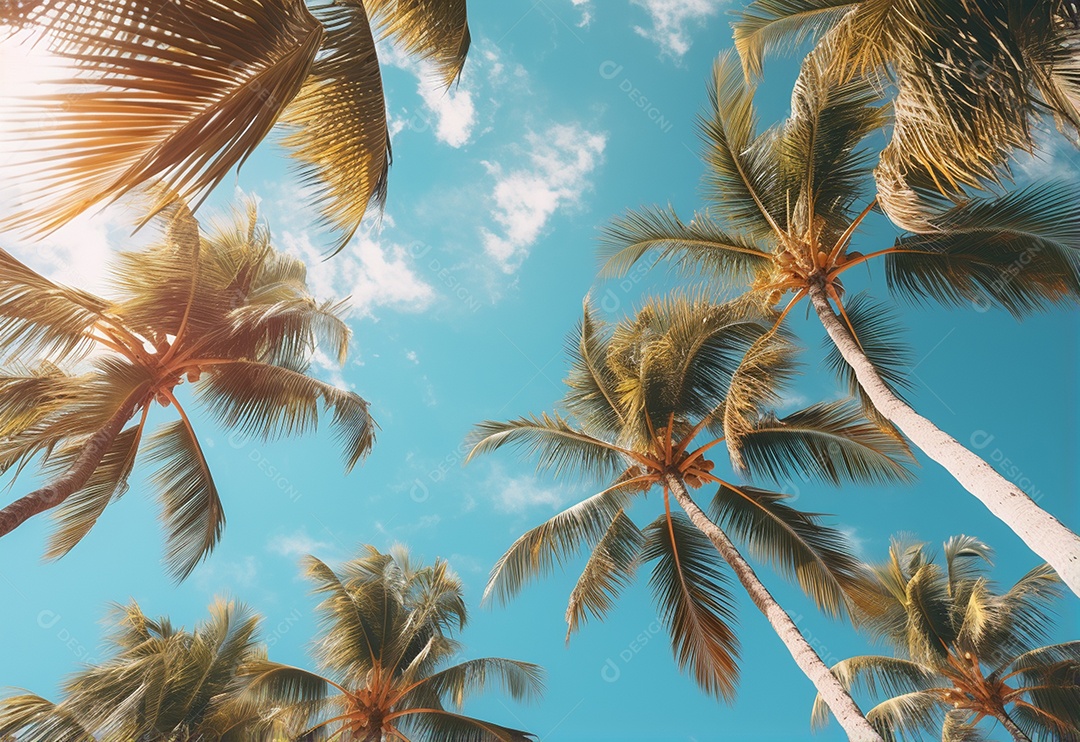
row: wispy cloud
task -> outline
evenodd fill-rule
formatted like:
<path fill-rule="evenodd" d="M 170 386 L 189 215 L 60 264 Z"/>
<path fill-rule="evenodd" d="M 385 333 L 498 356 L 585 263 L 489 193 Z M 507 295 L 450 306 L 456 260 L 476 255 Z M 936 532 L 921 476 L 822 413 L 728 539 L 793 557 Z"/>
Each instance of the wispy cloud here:
<path fill-rule="evenodd" d="M 485 489 L 489 492 L 495 509 L 504 513 L 518 514 L 535 508 L 558 509 L 569 500 L 565 488 L 547 487 L 531 476 L 509 477 L 502 468 L 496 465 L 492 467 L 492 472 L 485 485 Z"/>
<path fill-rule="evenodd" d="M 690 27 L 701 24 L 706 20 L 718 13 L 723 4 L 717 0 L 631 0 L 634 4 L 646 9 L 652 20 L 652 27 L 635 26 L 635 31 L 642 36 L 652 40 L 659 44 L 663 52 L 678 58 L 687 53 L 691 47 Z"/>
<path fill-rule="evenodd" d="M 320 558 L 335 549 L 334 544 L 317 539 L 309 535 L 306 529 L 303 528 L 291 533 L 278 535 L 270 538 L 267 544 L 267 550 L 274 554 L 294 560 L 309 555 L 314 555 Z"/>
<path fill-rule="evenodd" d="M 602 160 L 606 142 L 606 134 L 591 131 L 579 124 L 554 124 L 541 133 L 530 132 L 526 138 L 528 148 L 525 166 L 508 168 L 499 162 L 484 162 L 485 166 L 495 182 L 491 195 L 498 232 L 485 228 L 481 232 L 484 248 L 504 272 L 512 273 L 520 266 L 556 211 L 575 204 L 592 185 L 591 176 Z"/>

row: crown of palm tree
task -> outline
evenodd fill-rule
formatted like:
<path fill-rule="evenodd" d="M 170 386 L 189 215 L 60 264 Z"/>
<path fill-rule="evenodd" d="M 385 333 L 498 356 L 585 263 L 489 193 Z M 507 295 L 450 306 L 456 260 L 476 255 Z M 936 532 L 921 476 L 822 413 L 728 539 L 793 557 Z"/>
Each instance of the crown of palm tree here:
<path fill-rule="evenodd" d="M 432 63 L 439 80 L 449 87 L 461 72 L 470 43 L 465 0 L 350 0 L 308 6 L 304 0 L 226 0 L 208 3 L 200 0 L 32 0 L 0 4 L 0 23 L 37 29 L 41 43 L 71 65 L 70 78 L 57 93 L 6 105 L 6 115 L 19 132 L 36 181 L 32 201 L 0 224 L 37 234 L 56 229 L 89 208 L 112 201 L 137 187 L 159 181 L 189 201 L 204 195 L 247 158 L 276 124 L 284 128 L 283 144 L 291 151 L 305 186 L 313 186 L 313 202 L 340 250 L 357 229 L 370 203 L 384 202 L 391 151 L 374 29 L 406 51 Z"/>
<path fill-rule="evenodd" d="M 602 616 L 634 576 L 640 561 L 655 561 L 650 581 L 681 667 L 690 669 L 699 685 L 710 693 L 731 699 L 737 682 L 738 643 L 733 628 L 733 602 L 723 564 L 707 538 L 683 515 L 671 513 L 667 477 L 674 475 L 694 487 L 717 484 L 712 516 L 756 557 L 770 562 L 832 615 L 844 614 L 857 594 L 852 591 L 858 567 L 839 530 L 821 524 L 819 515 L 802 512 L 785 503 L 787 495 L 721 479 L 706 452 L 725 442 L 735 467 L 744 474 L 780 482 L 798 474 L 834 483 L 906 480 L 904 445 L 863 418 L 857 408 L 844 402 L 819 404 L 780 418 L 771 411 L 793 369 L 793 350 L 787 338 L 747 304 L 716 304 L 679 295 L 647 302 L 635 317 L 606 328 L 595 309 L 586 304 L 583 320 L 568 346 L 573 363 L 563 404 L 568 415 L 554 414 L 478 425 L 469 459 L 511 444 L 520 448 L 542 468 L 560 477 L 586 477 L 607 483 L 606 488 L 519 537 L 493 569 L 484 599 L 508 600 L 532 579 L 547 574 L 586 546 L 592 552 L 567 608 L 568 638 L 590 615 Z M 663 485 L 664 513 L 641 530 L 625 512 L 657 483 Z"/>
<path fill-rule="evenodd" d="M 245 669 L 251 697 L 281 705 L 278 716 L 288 722 L 294 736 L 306 740 L 340 739 L 373 742 L 396 740 L 482 742 L 527 742 L 534 735 L 463 715 L 446 707 L 460 709 L 466 700 L 496 681 L 513 699 L 531 700 L 542 692 L 542 669 L 536 665 L 502 658 L 484 658 L 449 664 L 462 649 L 455 637 L 468 621 L 461 582 L 442 559 L 427 567 L 414 564 L 402 547 L 384 555 L 369 545 L 361 555 L 334 570 L 313 556 L 306 559 L 307 575 L 323 599 L 318 608 L 322 632 L 315 645 L 316 658 L 325 675 L 267 661 L 251 662 Z"/>
<path fill-rule="evenodd" d="M 923 544 L 894 539 L 887 562 L 872 567 L 866 593 L 877 597 L 860 604 L 866 613 L 861 624 L 875 637 L 891 645 L 897 656 L 861 656 L 842 661 L 831 670 L 849 688 L 857 688 L 885 699 L 866 715 L 887 739 L 919 738 L 922 733 L 940 734 L 949 742 L 985 739 L 976 727 L 985 718 L 1000 720 L 1016 739 L 1080 740 L 1080 642 L 1042 646 L 1051 624 L 1049 605 L 1061 595 L 1060 580 L 1045 564 L 1035 568 L 1003 592 L 988 577 L 991 548 L 971 536 L 954 536 L 944 544 L 945 566 L 939 566 Z M 813 713 L 816 724 L 827 721 L 826 709 L 818 702 Z"/>
<path fill-rule="evenodd" d="M 727 52 L 715 64 L 708 111 L 701 124 L 705 145 L 707 206 L 688 223 L 669 210 L 649 209 L 630 213 L 607 228 L 602 247 L 606 275 L 620 275 L 652 252 L 695 274 L 705 271 L 727 285 L 751 285 L 747 296 L 767 308 L 790 296 L 777 322 L 816 285 L 824 288 L 870 359 L 899 391 L 904 357 L 894 342 L 896 332 L 883 308 L 859 297 L 846 307 L 842 273 L 873 258 L 883 258 L 889 287 L 896 294 L 911 301 L 1003 307 L 1017 316 L 1080 296 L 1080 215 L 1074 207 L 1080 193 L 1065 184 L 1043 184 L 995 197 L 970 200 L 935 214 L 929 233 L 902 233 L 892 246 L 865 255 L 851 248 L 861 223 L 876 207 L 877 199 L 865 199 L 873 159 L 861 143 L 888 120 L 886 109 L 876 104 L 874 87 L 862 76 L 840 81 L 821 53 L 808 55 L 794 89 L 790 119 L 759 133 L 753 86 L 746 82 L 734 56 Z M 830 364 L 845 375 L 854 393 L 863 396 L 848 367 L 838 357 Z"/>
<path fill-rule="evenodd" d="M 174 627 L 167 618 L 152 619 L 143 614 L 137 603 L 116 607 L 110 618 L 115 627 L 108 644 L 111 655 L 106 661 L 83 668 L 63 683 L 60 702 L 54 703 L 33 694 L 12 695 L 0 703 L 0 735 L 12 735 L 21 742 L 80 742 L 134 740 L 145 742 L 185 742 L 199 740 L 237 742 L 269 738 L 274 726 L 269 713 L 242 698 L 243 687 L 238 674 L 242 665 L 265 657 L 265 649 L 258 641 L 258 618 L 242 605 L 219 601 L 210 607 L 210 617 L 190 631 Z"/>
<path fill-rule="evenodd" d="M 145 250 L 120 254 L 112 275 L 117 297 L 112 301 L 51 282 L 0 250 L 0 358 L 9 359 L 0 369 L 0 470 L 19 472 L 40 456 L 49 485 L 0 510 L 0 533 L 6 533 L 32 515 L 55 506 L 57 526 L 46 553 L 50 558 L 64 555 L 85 536 L 111 501 L 123 494 L 139 451 L 156 468 L 149 481 L 160 497 L 168 542 L 167 562 L 173 575 L 182 580 L 215 545 L 224 527 L 223 506 L 190 417 L 178 400 L 176 386 L 190 382 L 196 399 L 227 428 L 264 439 L 314 430 L 322 412 L 332 411 L 331 424 L 343 449 L 348 471 L 372 448 L 376 426 L 362 397 L 308 376 L 308 366 L 319 343 L 344 362 L 351 332 L 340 316 L 342 304 L 316 302 L 307 290 L 304 263 L 273 249 L 268 231 L 259 224 L 253 207 L 206 238 L 186 207 L 176 201 L 165 211 L 164 241 Z M 158 428 L 141 447 L 148 414 L 154 402 L 175 408 L 179 418 Z"/>
<path fill-rule="evenodd" d="M 882 74 L 881 87 L 894 87 L 895 124 L 877 173 L 882 202 L 892 218 L 910 229 L 923 222 L 929 194 L 920 194 L 911 185 L 921 184 L 962 199 L 965 187 L 997 182 L 1016 149 L 1035 149 L 1035 124 L 1046 112 L 1053 115 L 1061 126 L 1075 133 L 1080 122 L 1077 43 L 1080 33 L 1075 3 L 1064 0 L 992 0 L 913 2 L 877 0 L 754 0 L 744 9 L 735 25 L 735 41 L 748 76 L 760 75 L 763 55 L 772 49 L 796 49 L 808 36 L 818 40 L 818 53 L 829 54 L 839 75 Z"/>

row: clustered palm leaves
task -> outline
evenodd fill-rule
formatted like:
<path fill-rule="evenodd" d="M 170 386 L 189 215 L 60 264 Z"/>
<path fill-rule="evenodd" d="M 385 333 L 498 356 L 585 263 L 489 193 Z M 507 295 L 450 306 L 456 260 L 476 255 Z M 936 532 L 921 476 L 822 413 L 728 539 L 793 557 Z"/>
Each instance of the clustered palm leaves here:
<path fill-rule="evenodd" d="M 1080 15 L 1073 0 L 911 0 L 752 0 L 735 21 L 735 43 L 749 78 L 760 74 L 763 56 L 771 50 L 796 49 L 808 36 L 816 40 L 818 50 L 830 55 L 840 78 L 869 74 L 879 77 L 879 87 L 889 89 L 896 118 L 889 143 L 883 152 L 876 172 L 880 199 L 891 218 L 908 229 L 926 225 L 926 208 L 935 192 L 963 201 L 967 188 L 999 183 L 1016 149 L 1031 151 L 1037 148 L 1035 133 L 1041 120 L 1051 115 L 1062 129 L 1076 136 L 1080 122 Z"/>
<path fill-rule="evenodd" d="M 746 303 L 715 304 L 695 297 L 675 296 L 647 302 L 635 316 L 607 328 L 588 304 L 579 330 L 568 345 L 573 363 L 562 404 L 566 412 L 479 425 L 470 458 L 512 444 L 560 478 L 600 480 L 605 488 L 521 536 L 495 565 L 484 597 L 506 601 L 529 582 L 586 549 L 591 553 L 566 609 L 570 635 L 590 616 L 603 617 L 642 562 L 653 562 L 650 582 L 678 662 L 709 693 L 730 699 L 736 691 L 739 654 L 726 567 L 730 567 L 805 671 L 830 699 L 830 706 L 856 739 L 875 738 L 849 697 L 837 688 L 818 657 L 730 540 L 742 541 L 752 556 L 769 563 L 802 588 L 827 614 L 844 616 L 858 600 L 859 566 L 840 531 L 822 523 L 820 516 L 791 508 L 784 494 L 720 477 L 707 453 L 723 442 L 741 475 L 776 482 L 797 472 L 835 484 L 905 481 L 907 451 L 901 441 L 865 420 L 857 406 L 845 402 L 818 404 L 779 418 L 772 410 L 792 369 L 793 350 L 784 333 L 771 329 L 769 319 Z M 662 488 L 663 512 L 641 529 L 627 512 L 657 484 Z M 715 484 L 710 521 L 687 491 Z M 671 512 L 671 495 L 686 513 Z"/>
<path fill-rule="evenodd" d="M 189 201 L 205 194 L 245 160 L 273 128 L 279 126 L 325 226 L 335 234 L 338 250 L 353 236 L 370 203 L 381 204 L 386 195 L 390 143 L 375 35 L 389 38 L 404 51 L 430 62 L 441 83 L 451 85 L 461 72 L 470 44 L 465 0 L 352 0 L 309 5 L 303 0 L 225 0 L 217 3 L 200 0 L 28 0 L 0 3 L 0 23 L 31 32 L 20 36 L 53 52 L 72 68 L 59 91 L 6 107 L 6 114 L 28 159 L 34 191 L 26 206 L 0 223 L 35 234 L 55 229 L 93 206 L 108 203 L 138 187 L 159 182 Z"/>
<path fill-rule="evenodd" d="M 806 58 L 793 92 L 791 116 L 781 124 L 759 132 L 752 86 L 746 83 L 736 57 L 723 53 L 715 67 L 708 111 L 701 124 L 705 145 L 707 208 L 686 223 L 673 212 L 655 209 L 632 212 L 608 228 L 605 239 L 606 273 L 619 274 L 654 252 L 696 275 L 704 275 L 745 292 L 747 300 L 769 309 L 788 299 L 776 319 L 778 325 L 801 299 L 809 298 L 836 348 L 831 363 L 863 402 L 869 416 L 890 429 L 897 428 L 1006 522 L 1080 594 L 1080 539 L 1010 481 L 912 409 L 902 397 L 900 384 L 905 358 L 896 350 L 894 322 L 872 298 L 846 298 L 842 274 L 854 267 L 880 257 L 892 292 L 911 300 L 1005 308 L 1017 316 L 1080 297 L 1080 217 L 1077 188 L 1060 184 L 1042 184 L 945 208 L 933 217 L 933 232 L 901 234 L 892 246 L 863 254 L 852 249 L 858 229 L 877 203 L 866 195 L 872 159 L 861 143 L 888 120 L 868 80 L 857 77 L 838 82 L 826 55 L 816 51 Z"/>
<path fill-rule="evenodd" d="M 998 589 L 986 573 L 992 553 L 988 546 L 969 536 L 955 536 L 944 543 L 945 566 L 936 563 L 924 544 L 894 539 L 887 562 L 873 567 L 868 589 L 876 598 L 865 605 L 871 609 L 862 625 L 874 636 L 890 645 L 897 656 L 858 656 L 840 662 L 831 670 L 848 687 L 884 699 L 866 715 L 887 740 L 918 739 L 925 733 L 948 742 L 975 742 L 988 739 L 978 725 L 984 719 L 999 722 L 1016 742 L 1074 742 L 1080 738 L 1080 642 L 1044 645 L 1050 626 L 1050 604 L 1060 596 L 1060 581 L 1045 564 L 1031 570 L 1005 591 Z M 813 720 L 819 724 L 828 720 L 825 706 L 817 702 Z"/>
<path fill-rule="evenodd" d="M 0 739 L 9 734 L 21 742 L 92 742 L 96 740 L 139 740 L 143 742 L 247 742 L 258 739 L 271 739 L 275 724 L 270 713 L 243 698 L 243 686 L 237 682 L 242 666 L 265 657 L 265 648 L 258 641 L 258 618 L 241 604 L 219 601 L 210 607 L 210 617 L 190 631 L 173 626 L 167 618 L 151 619 L 135 603 L 115 607 L 109 620 L 113 628 L 108 644 L 111 656 L 104 662 L 87 666 L 63 682 L 60 702 L 54 703 L 32 693 L 13 695 L 0 702 Z"/>
<path fill-rule="evenodd" d="M 139 452 L 154 469 L 149 479 L 160 500 L 168 543 L 167 562 L 173 575 L 183 579 L 215 545 L 224 527 L 224 507 L 190 417 L 176 389 L 187 381 L 208 413 L 236 432 L 265 439 L 311 431 L 326 414 L 342 447 L 347 471 L 370 451 L 376 427 L 363 398 L 310 376 L 309 367 L 318 343 L 343 363 L 351 336 L 338 304 L 315 301 L 306 287 L 306 268 L 300 260 L 276 251 L 253 208 L 205 236 L 184 204 L 174 201 L 163 214 L 162 241 L 142 251 L 120 253 L 112 276 L 117 298 L 109 300 L 52 282 L 0 250 L 0 469 L 17 473 L 39 460 L 48 483 L 0 510 L 0 536 L 37 514 L 53 508 L 57 526 L 47 549 L 50 558 L 65 555 L 89 532 L 108 505 L 124 493 Z M 165 423 L 143 440 L 150 410 L 155 404 L 176 409 L 177 420 Z"/>
<path fill-rule="evenodd" d="M 323 630 L 314 648 L 323 675 L 266 660 L 251 662 L 245 669 L 249 697 L 278 707 L 277 718 L 287 722 L 291 737 L 306 740 L 340 739 L 373 742 L 412 740 L 419 742 L 528 742 L 534 735 L 461 714 L 460 707 L 469 698 L 496 682 L 513 699 L 536 699 L 542 690 L 542 670 L 537 665 L 501 658 L 480 658 L 450 664 L 462 648 L 456 637 L 468 620 L 460 581 L 442 559 L 429 566 L 416 566 L 400 548 L 386 555 L 370 547 L 335 570 L 314 557 L 307 558 L 307 575 L 323 599 L 318 608 Z"/>

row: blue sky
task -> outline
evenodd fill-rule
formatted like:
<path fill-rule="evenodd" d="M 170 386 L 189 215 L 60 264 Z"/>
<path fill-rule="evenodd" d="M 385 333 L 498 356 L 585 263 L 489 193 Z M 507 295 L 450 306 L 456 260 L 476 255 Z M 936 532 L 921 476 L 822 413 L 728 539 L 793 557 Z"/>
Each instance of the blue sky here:
<path fill-rule="evenodd" d="M 534 731 L 547 741 L 806 740 L 813 690 L 749 601 L 738 597 L 744 661 L 740 697 L 732 706 L 717 704 L 677 671 L 643 576 L 604 623 L 592 622 L 566 646 L 563 612 L 580 564 L 529 588 L 508 608 L 479 608 L 487 571 L 514 538 L 590 492 L 592 482 L 554 482 L 508 452 L 462 467 L 464 436 L 475 422 L 549 410 L 562 393 L 564 339 L 580 315 L 582 297 L 591 291 L 612 320 L 631 310 L 640 297 L 677 283 L 661 271 L 603 283 L 595 278 L 597 229 L 628 207 L 670 203 L 687 215 L 699 204 L 700 165 L 694 120 L 705 101 L 705 82 L 716 51 L 730 46 L 728 6 L 708 0 L 545 0 L 521 3 L 476 0 L 469 4 L 475 44 L 460 87 L 445 95 L 424 82 L 424 71 L 384 48 L 385 78 L 396 153 L 382 230 L 365 232 L 331 262 L 319 260 L 326 243 L 312 227 L 278 149 L 269 144 L 199 212 L 204 222 L 239 190 L 258 197 L 279 245 L 309 259 L 312 285 L 324 297 L 352 295 L 353 351 L 347 367 L 323 372 L 367 397 L 382 430 L 371 458 L 346 478 L 329 434 L 268 444 L 237 439 L 196 415 L 229 519 L 222 544 L 185 584 L 173 586 L 159 561 L 163 542 L 138 469 L 130 490 L 71 555 L 56 564 L 40 562 L 49 519 L 39 517 L 0 541 L 0 601 L 4 633 L 0 683 L 49 695 L 78 662 L 100 657 L 101 619 L 109 602 L 137 599 L 145 610 L 191 625 L 215 595 L 230 595 L 261 610 L 273 659 L 308 666 L 313 604 L 296 564 L 302 553 L 339 561 L 361 544 L 408 543 L 418 556 L 447 558 L 464 578 L 473 615 L 464 637 L 470 656 L 498 655 L 539 662 L 549 670 L 545 701 L 523 708 L 494 695 L 471 706 L 475 713 Z M 1080 528 L 1077 488 L 1077 313 L 1056 310 L 1018 324 L 1005 313 L 902 307 L 916 357 L 914 406 L 962 441 L 970 443 L 1073 529 Z M 868 559 L 883 559 L 891 534 L 907 530 L 934 544 L 957 532 L 978 535 L 997 549 L 997 578 L 1007 583 L 1038 563 L 1021 543 L 938 467 L 923 458 L 916 486 L 834 489 L 799 482 L 798 506 L 835 515 Z M 119 206 L 34 244 L 2 239 L 5 247 L 56 278 L 101 289 L 108 251 L 146 238 L 127 236 L 130 213 Z M 870 649 L 851 629 L 818 615 L 806 599 L 763 566 L 759 573 L 828 661 Z M 800 314 L 793 324 L 806 348 L 807 369 L 789 402 L 793 406 L 839 396 L 837 384 L 819 366 L 823 332 Z M 766 124 L 788 112 L 793 62 L 770 63 L 758 98 Z M 1047 134 L 1042 159 L 1022 166 L 1019 174 L 1071 177 L 1077 160 L 1055 136 Z M 862 253 L 891 243 L 893 229 L 881 219 L 860 236 Z M 1058 640 L 1076 638 L 1076 600 L 1061 604 Z M 855 279 L 886 299 L 880 266 Z M 29 491 L 35 482 L 26 476 L 5 497 Z M 658 506 L 654 496 L 635 514 L 645 518 Z M 842 739 L 835 724 L 814 739 Z"/>

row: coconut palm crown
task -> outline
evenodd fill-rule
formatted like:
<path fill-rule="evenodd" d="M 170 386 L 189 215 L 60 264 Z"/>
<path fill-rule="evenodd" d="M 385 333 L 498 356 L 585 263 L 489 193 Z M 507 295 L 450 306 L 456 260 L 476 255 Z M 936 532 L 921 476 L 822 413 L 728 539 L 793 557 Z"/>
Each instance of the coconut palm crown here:
<path fill-rule="evenodd" d="M 831 669 L 846 687 L 883 699 L 867 715 L 887 740 L 918 739 L 924 734 L 950 742 L 986 740 L 984 719 L 999 722 L 1017 742 L 1074 742 L 1080 738 L 1080 642 L 1044 645 L 1052 622 L 1051 603 L 1061 595 L 1060 580 L 1045 564 L 1031 570 L 1005 591 L 997 587 L 988 574 L 992 550 L 972 536 L 953 536 L 944 545 L 944 566 L 937 563 L 924 544 L 901 538 L 892 542 L 888 561 L 873 567 L 868 591 L 877 597 L 864 605 L 875 607 L 861 625 L 892 648 L 896 656 L 861 656 L 844 660 Z M 820 702 L 814 706 L 814 723 L 827 722 L 826 710 Z"/>
<path fill-rule="evenodd" d="M 356 230 L 370 205 L 384 202 L 391 156 L 386 107 L 376 46 L 377 37 L 390 39 L 399 49 L 429 63 L 437 79 L 448 87 L 459 77 L 471 42 L 465 0 L 353 0 L 310 4 L 302 0 L 79 0 L 29 0 L 0 3 L 0 37 L 6 24 L 25 31 L 19 38 L 46 48 L 71 67 L 57 92 L 19 101 L 4 101 L 4 116 L 20 136 L 20 150 L 28 155 L 30 201 L 0 224 L 36 235 L 57 228 L 91 207 L 110 202 L 132 190 L 159 181 L 189 201 L 204 195 L 250 156 L 271 130 L 278 127 L 324 224 L 340 250 Z"/>
<path fill-rule="evenodd" d="M 534 664 L 499 658 L 482 658 L 453 663 L 462 648 L 456 637 L 468 620 L 462 584 L 442 559 L 427 567 L 414 563 L 402 547 L 385 554 L 370 546 L 335 570 L 313 556 L 306 559 L 307 575 L 323 599 L 317 608 L 322 629 L 313 649 L 323 675 L 270 661 L 251 662 L 244 671 L 249 697 L 278 706 L 277 718 L 287 722 L 291 737 L 309 742 L 333 739 L 360 742 L 442 742 L 528 742 L 534 735 L 461 714 L 460 709 L 467 699 L 494 683 L 515 700 L 532 700 L 542 692 L 542 669 Z"/>
<path fill-rule="evenodd" d="M 111 277 L 116 297 L 107 299 L 50 281 L 0 250 L 0 470 L 19 473 L 38 460 L 47 484 L 0 510 L 0 535 L 6 534 L 34 515 L 54 508 L 56 527 L 46 551 L 50 559 L 65 555 L 89 532 L 108 505 L 125 492 L 137 457 L 153 467 L 148 482 L 160 500 L 167 541 L 166 561 L 173 576 L 182 580 L 213 548 L 224 529 L 224 507 L 179 387 L 187 382 L 207 413 L 241 436 L 267 439 L 312 431 L 326 414 L 343 450 L 346 470 L 351 470 L 372 448 L 376 426 L 362 397 L 312 377 L 308 372 L 317 345 L 344 363 L 350 335 L 339 303 L 317 302 L 308 291 L 304 263 L 275 250 L 253 208 L 205 236 L 186 207 L 177 201 L 163 213 L 163 239 L 145 250 L 119 254 Z M 175 410 L 177 419 L 163 423 L 143 441 L 149 414 L 155 404 Z"/>
<path fill-rule="evenodd" d="M 241 604 L 219 601 L 210 607 L 210 617 L 189 631 L 172 625 L 168 618 L 148 618 L 135 603 L 114 608 L 109 619 L 114 628 L 106 646 L 111 655 L 103 662 L 90 664 L 63 682 L 61 702 L 54 703 L 34 694 L 13 695 L 0 702 L 0 738 L 10 734 L 21 742 L 81 742 L 135 740 L 142 742 L 242 742 L 272 738 L 274 724 L 269 713 L 242 698 L 243 686 L 237 673 L 245 664 L 265 657 L 265 647 L 258 642 L 258 618 Z"/>
<path fill-rule="evenodd" d="M 469 459 L 510 445 L 562 480 L 601 481 L 604 488 L 521 536 L 493 568 L 484 599 L 507 601 L 533 579 L 546 575 L 584 549 L 590 554 L 567 607 L 568 638 L 590 617 L 604 616 L 643 562 L 653 562 L 650 582 L 678 662 L 706 692 L 731 700 L 737 686 L 739 651 L 725 561 L 736 561 L 740 579 L 757 579 L 733 549 L 722 560 L 695 518 L 705 516 L 684 497 L 686 488 L 716 487 L 710 510 L 720 528 L 796 583 L 826 612 L 839 616 L 850 610 L 858 568 L 841 532 L 822 523 L 820 516 L 791 508 L 786 495 L 720 475 L 709 452 L 724 443 L 739 475 L 779 482 L 804 475 L 834 484 L 905 481 L 907 452 L 902 443 L 862 418 L 857 405 L 841 402 L 817 404 L 781 417 L 772 411 L 793 368 L 793 346 L 748 304 L 715 304 L 703 299 L 679 294 L 646 302 L 636 316 L 608 326 L 587 302 L 582 322 L 567 344 L 572 363 L 561 412 L 478 425 Z M 662 512 L 641 529 L 628 511 L 658 484 L 662 490 Z M 776 602 L 761 587 L 763 613 Z M 690 516 L 671 511 L 673 493 Z"/>

